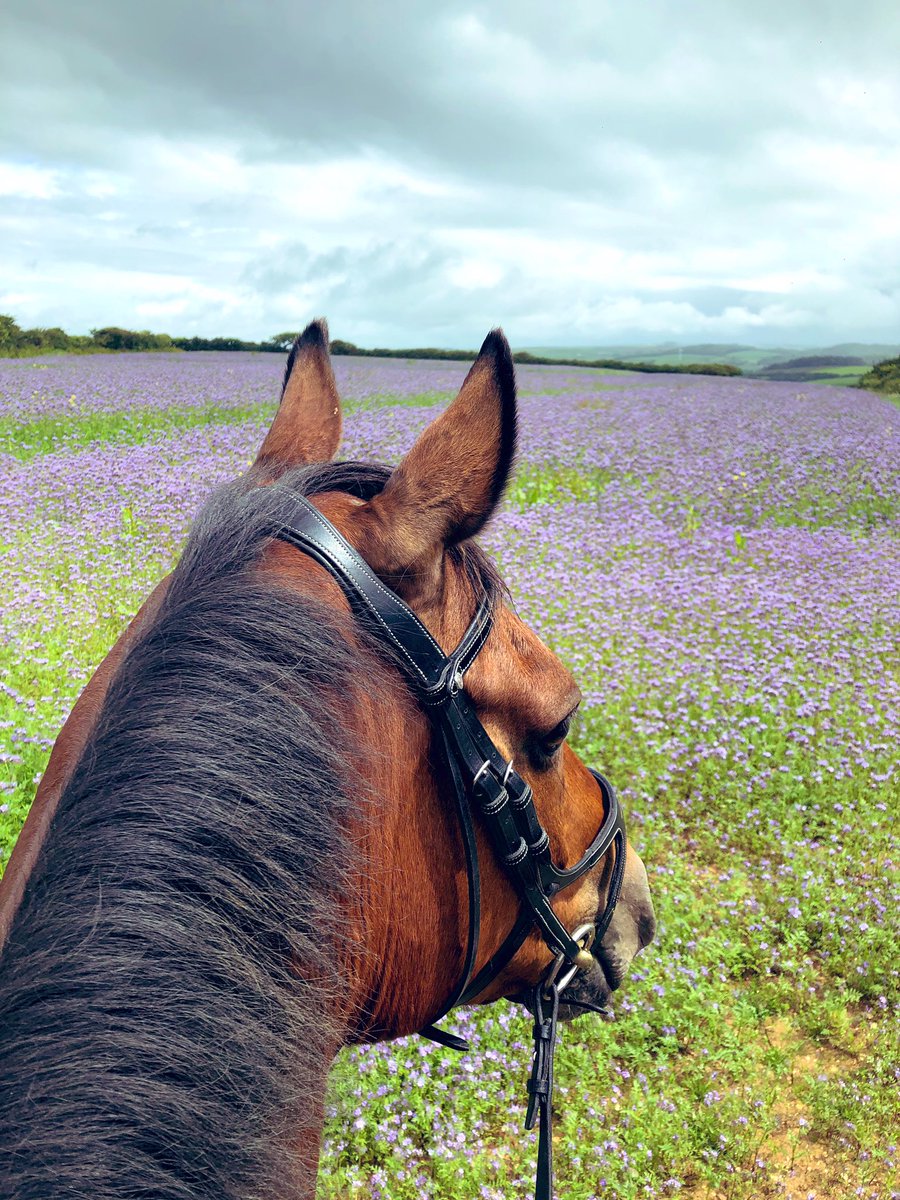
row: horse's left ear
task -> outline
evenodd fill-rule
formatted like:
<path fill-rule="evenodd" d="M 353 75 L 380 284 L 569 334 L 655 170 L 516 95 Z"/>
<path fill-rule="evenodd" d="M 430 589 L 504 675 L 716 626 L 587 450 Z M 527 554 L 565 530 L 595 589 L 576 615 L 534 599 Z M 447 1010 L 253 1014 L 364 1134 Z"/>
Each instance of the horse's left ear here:
<path fill-rule="evenodd" d="M 277 478 L 291 467 L 332 460 L 341 437 L 341 414 L 340 401 L 330 360 L 328 329 L 325 319 L 317 319 L 310 323 L 294 342 L 287 363 L 279 408 L 251 469 L 267 479 Z"/>
<path fill-rule="evenodd" d="M 488 335 L 455 400 L 423 433 L 379 493 L 356 515 L 361 529 L 361 549 L 373 568 L 405 598 L 424 597 L 439 581 L 444 549 L 476 534 L 491 516 L 506 486 L 514 458 L 516 435 L 516 391 L 512 356 L 505 335 L 497 328 Z"/>

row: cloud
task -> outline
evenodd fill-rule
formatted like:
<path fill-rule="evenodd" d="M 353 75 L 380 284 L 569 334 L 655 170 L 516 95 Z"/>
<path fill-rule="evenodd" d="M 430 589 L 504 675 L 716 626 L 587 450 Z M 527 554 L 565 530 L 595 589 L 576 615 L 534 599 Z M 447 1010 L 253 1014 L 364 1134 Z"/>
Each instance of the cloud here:
<path fill-rule="evenodd" d="M 900 15 L 892 4 L 866 0 L 866 19 L 835 0 L 792 4 L 651 1 L 629 6 L 598 0 L 444 3 L 437 9 L 402 0 L 388 9 L 345 0 L 316 8 L 285 2 L 254 6 L 96 0 L 86 7 L 42 0 L 11 0 L 0 62 L 0 204 L 8 290 L 35 297 L 17 316 L 81 329 L 111 321 L 170 320 L 171 331 L 265 335 L 327 310 L 335 333 L 361 342 L 475 344 L 486 320 L 502 322 L 518 343 L 692 336 L 806 341 L 897 337 L 899 232 L 894 199 L 900 179 L 900 96 L 894 66 Z"/>
<path fill-rule="evenodd" d="M 49 200 L 58 193 L 56 171 L 31 165 L 11 162 L 0 162 L 0 196 L 29 200 Z"/>

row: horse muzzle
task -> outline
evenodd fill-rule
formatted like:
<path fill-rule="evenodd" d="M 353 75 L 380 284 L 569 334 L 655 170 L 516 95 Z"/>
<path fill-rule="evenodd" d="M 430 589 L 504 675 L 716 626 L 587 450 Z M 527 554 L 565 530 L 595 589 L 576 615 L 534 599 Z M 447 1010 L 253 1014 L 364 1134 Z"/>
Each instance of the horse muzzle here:
<path fill-rule="evenodd" d="M 652 941 L 657 926 L 644 864 L 629 845 L 620 897 L 601 943 L 592 947 L 594 962 L 589 969 L 574 976 L 561 998 L 559 1018 L 569 1021 L 584 1011 L 602 1009 L 609 1005 L 613 992 L 623 983 L 634 957 Z M 597 917 L 603 916 L 604 904 L 602 898 Z"/>

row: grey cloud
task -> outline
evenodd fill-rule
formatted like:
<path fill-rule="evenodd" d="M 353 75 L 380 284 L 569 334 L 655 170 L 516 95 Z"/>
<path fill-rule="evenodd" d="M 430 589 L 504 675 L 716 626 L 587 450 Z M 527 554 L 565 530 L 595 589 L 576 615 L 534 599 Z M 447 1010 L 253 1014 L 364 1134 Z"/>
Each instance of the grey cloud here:
<path fill-rule="evenodd" d="M 459 291 L 446 284 L 446 272 L 454 264 L 454 255 L 436 246 L 398 242 L 373 244 L 361 250 L 343 245 L 323 254 L 314 254 L 304 244 L 295 244 L 251 263 L 241 281 L 267 303 L 312 285 L 323 309 L 331 315 L 333 331 L 342 328 L 345 336 L 366 342 L 383 335 L 392 324 L 438 337 L 452 336 L 461 325 L 480 328 L 484 319 L 461 312 Z"/>
<path fill-rule="evenodd" d="M 263 335 L 296 322 L 290 307 L 315 292 L 314 310 L 329 309 L 359 341 L 472 340 L 487 322 L 515 323 L 523 338 L 613 340 L 675 331 L 694 321 L 696 339 L 825 338 L 866 330 L 883 337 L 896 319 L 900 234 L 889 231 L 890 189 L 852 176 L 896 159 L 900 131 L 895 67 L 900 18 L 895 4 L 871 0 L 850 9 L 839 0 L 614 4 L 613 0 L 448 2 L 433 6 L 402 0 L 387 7 L 347 0 L 319 6 L 282 0 L 264 5 L 98 0 L 82 6 L 53 0 L 7 0 L 0 65 L 0 158 L 56 169 L 60 190 L 46 201 L 12 197 L 2 202 L 11 292 L 40 291 L 30 310 L 58 322 L 61 289 L 84 280 L 68 309 L 94 306 L 75 327 L 129 318 L 116 304 L 191 295 L 178 329 Z M 419 190 L 374 169 L 343 219 L 303 195 L 290 195 L 274 168 L 368 158 L 392 161 L 431 186 Z M 185 179 L 177 164 L 162 172 L 145 161 L 158 144 L 223 148 L 247 167 L 240 181 Z M 625 261 L 585 273 L 571 247 L 616 251 Z M 114 194 L 89 194 L 83 183 L 88 169 L 110 174 Z M 803 158 L 809 146 L 846 152 L 836 169 Z M 118 291 L 94 298 L 89 277 L 99 269 Z M 472 259 L 487 264 L 489 280 L 465 279 Z M 786 291 L 770 280 L 778 272 L 802 281 Z M 828 277 L 827 288 L 808 282 L 813 269 Z"/>
<path fill-rule="evenodd" d="M 477 178 L 562 188 L 628 188 L 632 164 L 625 148 L 636 145 L 674 154 L 690 151 L 707 157 L 751 148 L 762 133 L 774 127 L 810 128 L 830 115 L 811 108 L 808 90 L 795 87 L 799 63 L 806 83 L 833 67 L 836 55 L 812 37 L 829 8 L 803 18 L 770 4 L 731 4 L 726 18 L 717 4 L 693 5 L 689 16 L 666 13 L 666 5 L 628 7 L 588 0 L 567 5 L 564 19 L 550 4 L 392 4 L 389 9 L 356 1 L 312 7 L 287 0 L 265 5 L 218 5 L 209 0 L 164 0 L 152 6 L 120 0 L 95 0 L 89 5 L 65 5 L 52 0 L 13 0 L 3 73 L 10 124 L 5 143 L 12 150 L 42 145 L 48 153 L 110 162 L 117 134 L 147 131 L 233 138 L 252 156 L 334 155 L 368 145 Z M 840 29 L 842 59 L 867 45 L 858 35 L 859 22 L 831 11 L 831 26 Z"/>
<path fill-rule="evenodd" d="M 396 328 L 409 331 L 398 339 L 401 344 L 474 344 L 486 327 L 502 322 L 519 345 L 547 341 L 658 341 L 673 337 L 672 308 L 680 310 L 674 331 L 677 341 L 743 340 L 759 344 L 800 344 L 822 338 L 829 322 L 855 336 L 867 326 L 856 324 L 850 313 L 840 325 L 837 311 L 843 298 L 828 299 L 807 288 L 790 297 L 771 292 L 724 287 L 674 288 L 664 293 L 644 288 L 627 289 L 601 298 L 588 284 L 552 283 L 525 268 L 509 268 L 495 285 L 467 293 L 449 283 L 446 275 L 459 262 L 453 254 L 404 242 L 375 245 L 362 252 L 346 246 L 326 255 L 317 255 L 301 244 L 280 253 L 262 258 L 249 267 L 242 280 L 264 311 L 278 312 L 279 299 L 302 287 L 313 293 L 322 310 L 328 313 L 334 335 L 369 344 L 397 344 Z M 616 308 L 624 300 L 633 312 L 623 320 Z M 894 315 L 900 315 L 900 304 L 895 296 Z"/>

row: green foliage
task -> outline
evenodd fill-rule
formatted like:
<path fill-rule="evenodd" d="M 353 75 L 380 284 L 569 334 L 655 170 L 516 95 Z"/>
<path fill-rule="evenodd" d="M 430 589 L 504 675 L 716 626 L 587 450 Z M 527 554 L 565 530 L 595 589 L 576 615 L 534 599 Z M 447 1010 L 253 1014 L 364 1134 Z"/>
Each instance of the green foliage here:
<path fill-rule="evenodd" d="M 862 376 L 859 382 L 859 387 L 878 392 L 893 394 L 900 394 L 900 357 L 878 363 Z"/>
<path fill-rule="evenodd" d="M 557 463 L 544 468 L 530 464 L 524 464 L 518 468 L 506 493 L 505 501 L 508 505 L 525 511 L 535 505 L 559 503 L 570 500 L 581 501 L 595 500 L 606 487 L 612 475 L 612 471 L 596 469 L 588 472 L 579 466 L 569 467 Z"/>
<path fill-rule="evenodd" d="M 284 332 L 275 335 L 270 339 L 269 344 L 274 351 L 285 352 L 289 351 L 297 336 L 297 332 Z"/>
<path fill-rule="evenodd" d="M 0 314 L 0 357 L 25 357 L 53 353 L 83 353 L 130 350 L 173 350 L 173 340 L 166 334 L 155 334 L 148 331 L 133 331 L 115 327 L 109 327 L 93 330 L 90 336 L 68 334 L 58 327 L 22 329 L 9 314 Z"/>
<path fill-rule="evenodd" d="M 364 354 L 366 352 L 360 350 L 357 346 L 350 342 L 339 339 L 331 340 L 330 347 L 331 354 L 343 356 Z"/>
<path fill-rule="evenodd" d="M 740 368 L 727 363 L 657 363 L 642 361 L 628 361 L 618 358 L 587 359 L 548 357 L 537 355 L 523 350 L 512 355 L 516 363 L 540 365 L 575 366 L 600 369 L 629 371 L 641 373 L 692 374 L 723 376 L 739 376 L 743 373 Z"/>
<path fill-rule="evenodd" d="M 465 350 L 449 350 L 433 348 L 391 349 L 383 348 L 365 349 L 345 340 L 335 339 L 330 342 L 330 352 L 334 355 L 349 355 L 361 357 L 367 357 L 453 361 L 474 361 L 477 352 Z"/>
<path fill-rule="evenodd" d="M 25 422 L 12 417 L 0 417 L 0 452 L 25 463 L 45 454 L 94 445 L 99 443 L 140 444 L 181 431 L 209 426 L 222 427 L 255 420 L 260 423 L 260 435 L 274 413 L 275 401 L 228 406 L 211 404 L 195 407 L 171 406 L 157 409 L 149 407 L 115 412 L 92 411 L 45 415 Z M 344 412 L 350 412 L 395 405 L 419 408 L 448 403 L 453 397 L 451 392 L 430 391 L 403 396 L 388 394 L 374 394 L 361 399 L 349 399 L 344 402 Z M 583 485 L 583 479 L 578 472 L 571 472 Z M 545 490 L 550 484 L 540 483 Z"/>
<path fill-rule="evenodd" d="M 853 366 L 866 366 L 866 360 L 858 356 L 820 354 L 797 357 L 775 364 L 771 367 L 763 368 L 760 374 L 765 375 L 774 369 L 778 369 Z"/>
<path fill-rule="evenodd" d="M 101 349 L 92 339 L 81 336 L 70 336 L 58 327 L 22 329 L 9 314 L 0 314 L 0 357 L 24 357 L 49 353 L 72 352 L 81 352 Z"/>
<path fill-rule="evenodd" d="M 52 352 L 181 350 L 186 351 L 248 351 L 286 353 L 297 335 L 292 332 L 282 332 L 263 342 L 254 342 L 232 337 L 172 337 L 147 331 L 133 331 L 118 327 L 109 327 L 93 330 L 90 338 L 74 337 L 59 329 L 21 330 L 12 317 L 0 314 L 0 356 L 23 356 Z M 674 365 L 606 359 L 586 360 L 545 357 L 522 351 L 513 355 L 514 361 L 524 364 L 550 365 L 634 371 L 733 376 L 743 373 L 738 367 L 722 363 L 694 363 Z M 384 348 L 365 349 L 343 339 L 335 339 L 330 344 L 331 354 L 367 357 L 469 362 L 476 358 L 476 352 L 468 350 L 448 350 L 430 347 L 395 350 Z"/>
<path fill-rule="evenodd" d="M 230 407 L 211 405 L 193 408 L 175 406 L 158 409 L 147 408 L 121 412 L 94 412 L 43 416 L 28 422 L 17 421 L 13 418 L 0 418 L 0 452 L 23 461 L 29 461 L 40 455 L 103 442 L 116 442 L 122 444 L 138 444 L 183 430 L 210 425 L 238 424 L 244 421 L 271 419 L 273 405 L 248 404 Z"/>
<path fill-rule="evenodd" d="M 17 344 L 22 332 L 13 318 L 6 314 L 0 314 L 0 353 L 6 355 L 11 354 Z"/>
<path fill-rule="evenodd" d="M 95 344 L 103 349 L 114 351 L 123 351 L 170 350 L 174 344 L 168 334 L 155 334 L 149 331 L 132 331 L 117 327 L 104 327 L 104 328 L 92 330 L 92 338 Z"/>
<path fill-rule="evenodd" d="M 189 338 L 175 338 L 171 339 L 174 348 L 187 351 L 280 351 L 282 347 L 269 343 L 257 343 L 230 337 L 205 338 L 197 336 L 193 336 Z"/>

